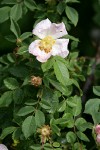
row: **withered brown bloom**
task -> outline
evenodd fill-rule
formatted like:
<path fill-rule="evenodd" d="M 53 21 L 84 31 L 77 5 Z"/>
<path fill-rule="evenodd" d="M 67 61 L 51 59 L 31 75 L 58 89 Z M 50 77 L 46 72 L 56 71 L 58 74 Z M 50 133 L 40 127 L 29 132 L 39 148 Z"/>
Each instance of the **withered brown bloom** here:
<path fill-rule="evenodd" d="M 42 83 L 42 78 L 38 76 L 37 77 L 35 76 L 31 76 L 31 84 L 37 87 L 41 85 Z"/>
<path fill-rule="evenodd" d="M 51 133 L 52 132 L 50 126 L 48 125 L 44 125 L 44 126 L 38 129 L 37 131 L 40 135 L 41 140 L 41 144 L 42 142 L 43 144 L 47 142 L 45 141 L 48 141 L 50 139 Z"/>

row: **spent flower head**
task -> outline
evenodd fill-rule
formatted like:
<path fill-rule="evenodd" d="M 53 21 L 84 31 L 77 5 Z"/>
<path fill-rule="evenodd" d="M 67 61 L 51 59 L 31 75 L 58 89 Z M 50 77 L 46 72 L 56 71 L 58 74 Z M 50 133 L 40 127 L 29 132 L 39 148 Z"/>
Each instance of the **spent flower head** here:
<path fill-rule="evenodd" d="M 38 76 L 31 76 L 31 84 L 37 87 L 41 85 L 42 83 L 42 78 Z"/>
<path fill-rule="evenodd" d="M 48 19 L 44 19 L 46 20 L 43 20 L 37 24 L 33 30 L 33 34 L 39 37 L 41 39 L 37 40 L 36 40 L 29 45 L 29 53 L 30 53 L 35 56 L 36 56 L 36 59 L 41 62 L 45 62 L 52 56 L 58 55 L 64 58 L 69 54 L 68 47 L 69 39 L 64 39 L 66 38 L 58 39 L 60 38 L 67 34 L 67 32 L 65 26 L 63 22 L 58 24 L 54 23 L 50 23 L 52 22 Z"/>
<path fill-rule="evenodd" d="M 44 143 L 50 139 L 51 133 L 52 132 L 49 125 L 44 125 L 44 126 L 38 129 L 37 131 L 40 135 L 41 141 L 41 143 Z"/>

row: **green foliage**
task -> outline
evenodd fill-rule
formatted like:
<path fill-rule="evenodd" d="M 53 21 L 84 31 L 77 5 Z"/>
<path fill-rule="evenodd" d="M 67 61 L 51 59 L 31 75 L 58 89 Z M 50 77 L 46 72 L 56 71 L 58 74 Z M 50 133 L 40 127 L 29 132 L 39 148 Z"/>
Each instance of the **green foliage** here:
<path fill-rule="evenodd" d="M 79 57 L 77 52 L 75 52 L 78 45 L 79 39 L 69 35 L 64 36 L 63 38 L 69 39 L 71 43 L 69 47 L 73 52 L 69 52 L 68 57 L 64 58 L 57 56 L 52 57 L 46 62 L 41 64 L 36 60 L 34 56 L 30 55 L 28 51 L 29 44 L 35 40 L 36 40 L 36 37 L 32 36 L 32 32 L 27 30 L 22 29 L 26 26 L 27 28 L 29 24 L 26 17 L 29 15 L 29 19 L 32 20 L 32 26 L 34 26 L 43 19 L 48 18 L 53 22 L 57 23 L 63 21 L 65 24 L 68 31 L 71 29 L 71 25 L 76 26 L 78 21 L 78 13 L 76 9 L 74 9 L 74 3 L 79 3 L 79 0 L 65 0 L 61 1 L 53 0 L 48 1 L 24 0 L 2 0 L 0 3 L 0 23 L 5 23 L 8 19 L 9 25 L 9 35 L 5 36 L 5 39 L 16 44 L 12 52 L 7 54 L 0 57 L 0 123 L 0 127 L 1 133 L 0 138 L 2 142 L 9 143 L 8 145 L 14 145 L 16 140 L 19 142 L 14 146 L 10 146 L 17 150 L 32 150 L 65 150 L 69 149 L 74 150 L 78 150 L 80 146 L 82 150 L 86 150 L 88 143 L 91 139 L 86 133 L 93 128 L 93 124 L 87 121 L 83 114 L 82 95 L 83 94 L 81 89 L 84 81 L 85 81 L 85 76 L 84 69 L 86 65 L 84 59 Z M 100 98 L 94 98 L 89 100 L 88 100 L 85 106 L 84 114 L 87 116 L 87 114 L 91 115 L 93 119 L 95 125 L 100 123 Z M 34 76 L 38 76 L 42 78 L 42 84 L 39 86 L 35 86 L 32 80 Z M 93 91 L 96 96 L 100 96 L 100 86 L 94 86 Z M 50 128 L 47 137 L 45 137 L 46 130 L 42 131 L 45 126 Z M 23 26 L 24 19 L 25 17 L 26 21 Z"/>
<path fill-rule="evenodd" d="M 13 100 L 12 95 L 12 91 L 7 91 L 5 92 L 4 92 L 0 98 L 0 107 L 8 107 L 12 101 Z"/>
<path fill-rule="evenodd" d="M 34 116 L 28 116 L 23 122 L 22 127 L 22 131 L 26 139 L 32 135 L 36 130 L 36 125 Z"/>
<path fill-rule="evenodd" d="M 67 82 L 69 78 L 69 74 L 68 70 L 66 66 L 63 62 L 59 61 L 59 59 L 55 59 L 54 64 L 54 70 L 56 77 L 58 80 L 60 82 L 64 85 L 66 86 L 67 84 Z"/>
<path fill-rule="evenodd" d="M 68 17 L 70 21 L 71 19 L 71 21 L 74 25 L 75 27 L 77 25 L 78 19 L 78 15 L 77 11 L 73 8 L 68 6 L 66 6 L 65 12 L 66 10 L 66 14 Z"/>
<path fill-rule="evenodd" d="M 92 117 L 95 124 L 96 124 L 100 123 L 100 114 L 99 110 L 100 104 L 100 99 L 96 98 L 92 99 L 88 100 L 88 101 L 85 106 L 85 113 L 90 114 Z M 90 108 L 90 106 L 91 106 L 91 107 Z"/>
<path fill-rule="evenodd" d="M 9 19 L 10 7 L 6 6 L 1 8 L 0 9 L 0 23 L 4 22 Z"/>

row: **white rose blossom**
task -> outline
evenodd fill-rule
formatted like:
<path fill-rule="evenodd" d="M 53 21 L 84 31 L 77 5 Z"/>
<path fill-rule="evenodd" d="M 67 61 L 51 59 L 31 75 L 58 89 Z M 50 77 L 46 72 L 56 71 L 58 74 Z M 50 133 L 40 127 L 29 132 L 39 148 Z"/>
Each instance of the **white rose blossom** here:
<path fill-rule="evenodd" d="M 33 30 L 33 34 L 39 37 L 41 39 L 37 40 L 36 40 L 29 45 L 29 53 L 30 53 L 35 56 L 36 56 L 36 59 L 41 62 L 45 62 L 52 56 L 58 55 L 64 58 L 69 54 L 68 47 L 68 45 L 69 39 L 63 39 L 65 38 L 59 39 L 60 38 L 65 35 L 67 34 L 67 32 L 65 26 L 63 22 L 58 24 L 52 23 L 51 22 L 49 19 L 44 19 L 46 20 L 43 20 L 37 24 Z"/>
<path fill-rule="evenodd" d="M 8 150 L 8 149 L 4 144 L 0 144 L 0 150 Z"/>

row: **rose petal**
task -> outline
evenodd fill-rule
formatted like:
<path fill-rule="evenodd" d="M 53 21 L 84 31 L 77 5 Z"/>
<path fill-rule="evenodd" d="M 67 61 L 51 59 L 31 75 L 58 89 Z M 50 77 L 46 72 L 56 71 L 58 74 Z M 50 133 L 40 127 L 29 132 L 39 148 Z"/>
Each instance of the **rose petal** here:
<path fill-rule="evenodd" d="M 100 134 L 100 125 L 96 125 L 95 130 L 96 134 Z"/>
<path fill-rule="evenodd" d="M 33 34 L 37 36 L 41 39 L 45 38 L 48 34 L 49 29 L 51 25 L 51 21 L 48 19 L 44 19 L 46 20 L 43 20 L 37 24 L 33 30 Z"/>
<path fill-rule="evenodd" d="M 49 59 L 42 59 L 41 57 L 37 56 L 36 58 L 38 61 L 43 63 L 47 61 Z"/>
<path fill-rule="evenodd" d="M 39 47 L 39 42 L 42 40 L 36 40 L 30 44 L 29 47 L 29 53 L 30 53 L 35 56 L 40 55 L 38 54 L 42 52 L 40 50 Z"/>
<path fill-rule="evenodd" d="M 64 58 L 69 54 L 68 48 L 68 44 L 69 40 L 67 39 L 57 39 L 56 42 L 52 48 L 52 54 L 53 56 L 58 55 Z"/>
<path fill-rule="evenodd" d="M 8 150 L 8 149 L 4 144 L 0 144 L 0 150 Z"/>
<path fill-rule="evenodd" d="M 44 52 L 46 51 L 40 50 L 39 45 L 40 40 L 36 40 L 30 44 L 29 49 L 29 53 L 30 53 L 35 56 L 37 56 L 36 59 L 41 62 L 46 62 L 48 58 L 49 59 L 51 55 L 51 52 L 47 53 Z"/>
<path fill-rule="evenodd" d="M 49 31 L 50 35 L 55 39 L 57 39 L 67 34 L 68 34 L 65 27 L 64 23 L 63 22 L 59 24 L 52 23 Z"/>
<path fill-rule="evenodd" d="M 51 52 L 47 53 L 46 53 L 43 51 L 41 51 L 41 55 L 39 55 L 35 58 L 39 61 L 42 62 L 46 62 L 51 56 Z"/>
<path fill-rule="evenodd" d="M 100 134 L 98 134 L 96 138 L 97 142 L 100 143 Z"/>

